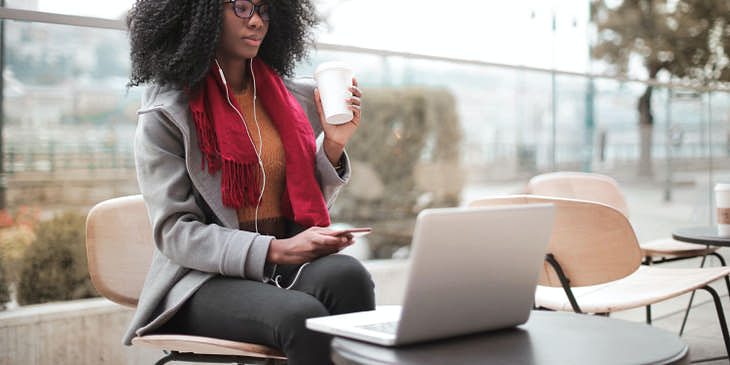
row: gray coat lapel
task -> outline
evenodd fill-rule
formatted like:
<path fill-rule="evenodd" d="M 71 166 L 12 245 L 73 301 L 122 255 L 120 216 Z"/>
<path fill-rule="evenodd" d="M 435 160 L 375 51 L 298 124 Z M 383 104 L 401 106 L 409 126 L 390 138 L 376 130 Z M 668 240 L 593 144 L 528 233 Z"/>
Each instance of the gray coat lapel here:
<path fill-rule="evenodd" d="M 207 172 L 207 166 L 203 169 L 203 155 L 199 148 L 193 120 L 188 106 L 187 97 L 183 91 L 167 89 L 151 88 L 150 93 L 170 94 L 165 96 L 149 97 L 145 100 L 167 100 L 171 102 L 153 105 L 139 111 L 140 114 L 152 111 L 159 111 L 165 114 L 179 129 L 182 134 L 185 148 L 186 165 L 191 181 L 222 225 L 231 228 L 238 228 L 238 218 L 235 210 L 223 205 L 220 184 L 220 170 L 214 176 Z"/>

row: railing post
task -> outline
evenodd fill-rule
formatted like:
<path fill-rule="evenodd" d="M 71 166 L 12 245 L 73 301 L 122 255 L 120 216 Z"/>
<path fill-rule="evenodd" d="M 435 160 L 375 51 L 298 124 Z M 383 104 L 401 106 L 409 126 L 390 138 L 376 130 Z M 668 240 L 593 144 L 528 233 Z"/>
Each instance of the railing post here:
<path fill-rule="evenodd" d="M 49 156 L 48 156 L 50 163 L 50 172 L 55 172 L 55 141 L 51 140 L 49 143 Z"/>
<path fill-rule="evenodd" d="M 12 147 L 8 154 L 9 159 L 8 164 L 4 167 L 6 167 L 6 173 L 11 174 L 15 173 L 14 172 L 15 158 L 16 154 L 13 148 L 12 150 Z"/>

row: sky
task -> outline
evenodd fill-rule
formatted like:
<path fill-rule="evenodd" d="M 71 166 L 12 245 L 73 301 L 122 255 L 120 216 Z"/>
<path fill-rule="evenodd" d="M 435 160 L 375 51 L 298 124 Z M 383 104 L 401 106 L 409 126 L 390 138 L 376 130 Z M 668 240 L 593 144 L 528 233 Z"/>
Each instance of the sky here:
<path fill-rule="evenodd" d="M 39 10 L 43 11 L 88 16 L 107 18 L 115 18 L 122 14 L 131 7 L 134 2 L 133 0 L 55 0 L 20 0 L 26 2 L 30 2 L 37 1 Z"/>
<path fill-rule="evenodd" d="M 57 0 L 37 0 L 40 11 L 54 12 L 78 15 L 99 17 L 106 18 L 115 18 L 122 14 L 131 7 L 134 2 L 133 0 L 65 0 L 61 1 Z"/>
<path fill-rule="evenodd" d="M 317 31 L 317 40 L 322 42 L 434 55 L 579 72 L 589 72 L 587 44 L 589 30 L 588 19 L 588 4 L 586 0 L 533 0 L 511 1 L 485 0 L 315 0 L 320 13 L 328 14 L 328 23 Z M 43 11 L 108 18 L 117 18 L 133 5 L 134 0 L 6 0 L 8 4 L 17 3 L 19 7 L 34 6 Z M 556 29 L 552 29 L 553 16 L 555 17 Z"/>
<path fill-rule="evenodd" d="M 586 0 L 537 1 L 455 0 L 348 0 L 332 10 L 330 31 L 320 34 L 319 40 L 327 43 L 350 44 L 371 48 L 382 48 L 443 56 L 546 68 L 555 68 L 580 72 L 587 71 L 587 34 L 588 6 Z M 552 31 L 553 12 L 556 16 L 556 32 Z M 322 6 L 338 0 L 322 1 Z"/>

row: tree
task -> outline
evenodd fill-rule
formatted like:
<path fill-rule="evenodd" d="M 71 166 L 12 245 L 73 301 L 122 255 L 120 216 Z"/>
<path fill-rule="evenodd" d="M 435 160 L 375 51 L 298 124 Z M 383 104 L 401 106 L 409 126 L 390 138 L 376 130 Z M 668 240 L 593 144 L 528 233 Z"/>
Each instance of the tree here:
<path fill-rule="evenodd" d="M 604 0 L 591 0 L 591 19 L 597 27 L 598 37 L 596 44 L 590 49 L 593 58 L 605 61 L 620 74 L 626 74 L 631 56 L 640 56 L 650 79 L 654 80 L 661 71 L 665 71 L 674 79 L 689 81 L 702 85 L 714 85 L 730 81 L 730 62 L 727 57 L 730 50 L 730 0 L 624 0 L 620 2 Z M 652 176 L 651 155 L 653 117 L 651 107 L 652 86 L 648 84 L 645 91 L 638 101 L 638 107 L 641 137 L 641 147 L 639 175 Z"/>

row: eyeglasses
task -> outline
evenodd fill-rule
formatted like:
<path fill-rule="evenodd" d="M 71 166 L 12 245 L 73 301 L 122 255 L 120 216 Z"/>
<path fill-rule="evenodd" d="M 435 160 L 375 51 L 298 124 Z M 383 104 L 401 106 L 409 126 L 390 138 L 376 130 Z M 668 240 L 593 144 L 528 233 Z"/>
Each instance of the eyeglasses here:
<path fill-rule="evenodd" d="M 264 3 L 257 5 L 248 0 L 225 0 L 224 3 L 233 3 L 234 12 L 236 16 L 245 19 L 250 19 L 256 11 L 263 22 L 269 22 L 270 20 L 269 6 Z"/>

